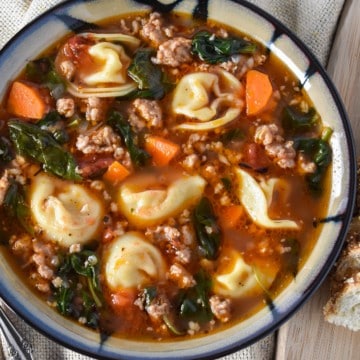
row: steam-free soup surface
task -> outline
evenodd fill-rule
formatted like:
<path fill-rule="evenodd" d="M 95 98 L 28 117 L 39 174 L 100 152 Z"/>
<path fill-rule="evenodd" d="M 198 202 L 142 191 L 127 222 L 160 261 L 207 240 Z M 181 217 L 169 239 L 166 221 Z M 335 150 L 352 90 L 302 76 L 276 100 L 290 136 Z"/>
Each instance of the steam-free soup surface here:
<path fill-rule="evenodd" d="M 296 275 L 315 243 L 318 229 L 315 225 L 322 217 L 327 205 L 327 169 L 331 162 L 330 129 L 324 127 L 318 114 L 289 71 L 259 44 L 218 23 L 196 24 L 182 15 L 163 16 L 156 13 L 131 15 L 104 23 L 96 33 L 72 34 L 28 64 L 22 75 L 11 84 L 1 109 L 0 163 L 1 167 L 0 192 L 2 237 L 11 257 L 19 268 L 25 281 L 44 299 L 44 306 L 52 306 L 63 315 L 102 332 L 130 338 L 163 339 L 206 334 L 242 321 L 271 302 Z"/>

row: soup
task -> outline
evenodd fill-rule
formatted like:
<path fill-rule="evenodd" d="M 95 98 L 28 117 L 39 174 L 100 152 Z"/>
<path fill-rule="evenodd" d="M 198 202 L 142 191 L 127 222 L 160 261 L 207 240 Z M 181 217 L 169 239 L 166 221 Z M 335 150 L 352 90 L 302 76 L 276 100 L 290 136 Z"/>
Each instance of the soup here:
<path fill-rule="evenodd" d="M 163 15 L 151 13 L 112 19 L 100 25 L 96 31 L 71 35 L 28 64 L 25 70 L 10 86 L 1 108 L 0 162 L 1 166 L 0 193 L 2 239 L 11 259 L 25 281 L 44 302 L 62 314 L 103 333 L 122 337 L 163 340 L 203 335 L 244 320 L 271 302 L 296 275 L 314 245 L 327 204 L 329 181 L 326 175 L 331 162 L 331 149 L 328 143 L 332 131 L 322 125 L 321 119 L 291 73 L 260 45 L 219 23 L 198 24 L 181 14 Z"/>

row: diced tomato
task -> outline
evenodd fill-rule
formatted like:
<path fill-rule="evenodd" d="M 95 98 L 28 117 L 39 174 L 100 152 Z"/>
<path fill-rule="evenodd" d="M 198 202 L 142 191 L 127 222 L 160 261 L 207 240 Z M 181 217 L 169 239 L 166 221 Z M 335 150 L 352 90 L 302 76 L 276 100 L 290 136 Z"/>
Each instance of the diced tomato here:
<path fill-rule="evenodd" d="M 247 159 L 248 161 L 251 165 L 260 164 L 262 161 L 261 156 L 263 152 L 261 146 L 255 143 L 249 143 L 246 148 L 245 155 L 247 155 Z"/>
<path fill-rule="evenodd" d="M 122 289 L 115 292 L 111 293 L 111 304 L 113 309 L 117 312 L 121 312 L 130 308 L 128 307 L 134 306 L 133 304 L 136 298 L 137 294 L 135 289 Z"/>
<path fill-rule="evenodd" d="M 81 175 L 85 178 L 92 178 L 100 176 L 104 174 L 107 169 L 113 162 L 113 158 L 107 157 L 105 158 L 98 158 L 82 160 L 79 161 L 79 167 L 81 171 Z"/>
<path fill-rule="evenodd" d="M 260 144 L 253 143 L 250 143 L 246 144 L 243 150 L 244 158 L 243 157 L 243 162 L 247 164 L 252 168 L 256 170 L 268 167 L 270 165 L 270 161 L 267 156 L 264 149 Z"/>
<path fill-rule="evenodd" d="M 64 53 L 69 59 L 73 61 L 82 59 L 84 55 L 86 55 L 90 46 L 93 45 L 93 41 L 91 41 L 81 36 L 72 36 L 67 42 L 64 46 Z"/>

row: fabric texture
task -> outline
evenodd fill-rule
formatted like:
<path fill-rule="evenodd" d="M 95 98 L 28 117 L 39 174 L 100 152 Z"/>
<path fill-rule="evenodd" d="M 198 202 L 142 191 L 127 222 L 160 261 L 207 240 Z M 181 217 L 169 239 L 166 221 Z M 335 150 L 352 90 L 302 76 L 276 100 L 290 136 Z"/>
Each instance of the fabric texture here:
<path fill-rule="evenodd" d="M 271 14 L 282 22 L 300 38 L 305 43 L 325 67 L 337 23 L 345 0 L 247 0 Z M 12 36 L 30 21 L 51 7 L 62 2 L 64 0 L 1 0 L 0 9 L 0 47 L 1 49 Z M 7 308 L 6 311 L 13 322 L 32 345 L 35 360 L 90 360 L 91 358 L 72 351 L 50 340 L 33 329 Z M 272 334 L 245 349 L 220 359 L 224 360 L 268 360 L 273 358 L 275 346 L 275 335 Z M 6 343 L 5 338 L 1 336 L 2 353 L 0 350 L 0 360 L 13 360 Z"/>

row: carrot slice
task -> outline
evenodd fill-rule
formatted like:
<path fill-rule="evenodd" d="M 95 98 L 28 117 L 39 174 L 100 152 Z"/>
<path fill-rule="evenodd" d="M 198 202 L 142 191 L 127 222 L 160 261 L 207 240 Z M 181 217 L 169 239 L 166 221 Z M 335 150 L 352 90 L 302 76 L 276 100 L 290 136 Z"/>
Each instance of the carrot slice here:
<path fill-rule="evenodd" d="M 271 83 L 268 75 L 256 70 L 249 70 L 246 75 L 246 103 L 247 115 L 255 115 L 261 112 L 265 107 L 269 101 L 271 97 L 273 91 Z"/>
<path fill-rule="evenodd" d="M 7 103 L 7 108 L 8 112 L 14 115 L 27 118 L 34 119 L 41 119 L 45 114 L 47 107 L 46 103 L 39 89 L 29 84 L 18 81 L 15 81 L 12 85 L 9 95 Z"/>
<path fill-rule="evenodd" d="M 117 161 L 114 161 L 108 168 L 104 175 L 103 174 L 103 179 L 108 181 L 114 184 L 116 184 L 124 179 L 130 174 L 129 170 Z"/>
<path fill-rule="evenodd" d="M 240 219 L 244 214 L 244 210 L 242 206 L 240 205 L 232 205 L 223 208 L 220 215 L 220 223 L 224 229 L 232 228 L 236 226 Z"/>
<path fill-rule="evenodd" d="M 164 138 L 157 136 L 150 135 L 145 138 L 145 149 L 152 157 L 154 164 L 158 166 L 163 166 L 168 165 L 171 160 L 177 155 L 180 150 L 180 146 L 177 144 Z"/>

